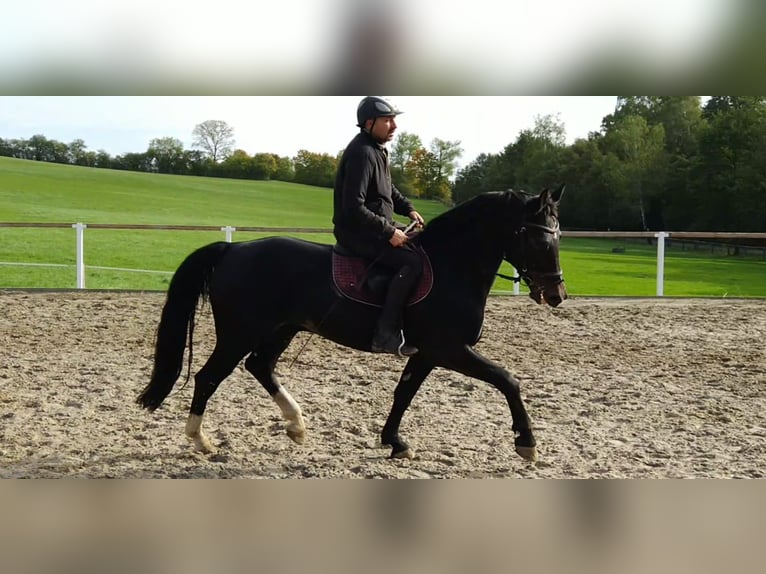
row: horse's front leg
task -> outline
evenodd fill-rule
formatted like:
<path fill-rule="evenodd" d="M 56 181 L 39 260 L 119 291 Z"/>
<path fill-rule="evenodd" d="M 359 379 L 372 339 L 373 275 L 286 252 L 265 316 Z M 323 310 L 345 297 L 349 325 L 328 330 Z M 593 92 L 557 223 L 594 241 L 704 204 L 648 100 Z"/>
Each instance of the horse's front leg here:
<path fill-rule="evenodd" d="M 529 418 L 521 398 L 519 381 L 510 375 L 506 370 L 482 356 L 469 346 L 465 347 L 449 354 L 449 359 L 443 366 L 460 373 L 488 383 L 503 393 L 509 405 L 513 421 L 512 429 L 516 435 L 515 442 L 516 452 L 523 458 L 531 462 L 537 462 L 537 456 L 536 442 L 532 432 Z"/>
<path fill-rule="evenodd" d="M 382 444 L 393 448 L 391 458 L 404 459 L 414 459 L 414 452 L 406 442 L 399 436 L 399 429 L 402 418 L 421 386 L 423 382 L 434 368 L 432 364 L 428 364 L 417 355 L 410 359 L 395 390 L 392 408 L 382 432 Z"/>

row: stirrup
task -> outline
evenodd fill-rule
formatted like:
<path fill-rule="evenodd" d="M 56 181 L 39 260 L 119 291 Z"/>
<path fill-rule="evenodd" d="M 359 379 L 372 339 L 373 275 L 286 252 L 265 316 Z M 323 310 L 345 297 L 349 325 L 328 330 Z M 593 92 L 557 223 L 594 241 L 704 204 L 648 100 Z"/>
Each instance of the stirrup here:
<path fill-rule="evenodd" d="M 417 348 L 407 344 L 405 340 L 403 332 L 399 331 L 397 336 L 389 336 L 386 340 L 381 342 L 377 337 L 374 337 L 372 343 L 372 353 L 384 353 L 396 355 L 403 358 L 411 357 L 419 352 Z"/>

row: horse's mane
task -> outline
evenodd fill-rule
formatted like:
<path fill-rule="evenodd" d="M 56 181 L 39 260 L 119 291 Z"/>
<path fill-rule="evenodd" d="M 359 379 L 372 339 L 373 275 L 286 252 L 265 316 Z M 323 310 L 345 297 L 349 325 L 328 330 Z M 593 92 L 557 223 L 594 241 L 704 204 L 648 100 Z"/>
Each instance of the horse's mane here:
<path fill-rule="evenodd" d="M 456 206 L 435 218 L 428 224 L 423 232 L 424 236 L 445 234 L 452 235 L 471 229 L 494 220 L 499 215 L 505 218 L 510 217 L 509 224 L 516 220 L 521 221 L 525 205 L 533 196 L 523 191 L 509 190 L 503 192 L 495 191 L 482 193 Z"/>

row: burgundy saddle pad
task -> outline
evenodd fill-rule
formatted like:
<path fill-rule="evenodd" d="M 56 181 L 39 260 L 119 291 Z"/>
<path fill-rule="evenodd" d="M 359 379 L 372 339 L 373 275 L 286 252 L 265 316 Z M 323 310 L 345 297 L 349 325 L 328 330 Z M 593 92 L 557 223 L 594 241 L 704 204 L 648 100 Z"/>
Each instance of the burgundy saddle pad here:
<path fill-rule="evenodd" d="M 384 302 L 385 290 L 370 288 L 370 283 L 378 283 L 381 273 L 378 269 L 369 270 L 370 263 L 362 258 L 341 254 L 334 250 L 332 262 L 334 283 L 342 295 L 354 301 L 373 306 L 382 307 Z M 408 303 L 411 306 L 421 302 L 430 294 L 433 284 L 433 272 L 430 261 L 426 253 L 422 249 L 417 248 L 423 259 L 423 273 L 420 283 L 415 289 Z"/>

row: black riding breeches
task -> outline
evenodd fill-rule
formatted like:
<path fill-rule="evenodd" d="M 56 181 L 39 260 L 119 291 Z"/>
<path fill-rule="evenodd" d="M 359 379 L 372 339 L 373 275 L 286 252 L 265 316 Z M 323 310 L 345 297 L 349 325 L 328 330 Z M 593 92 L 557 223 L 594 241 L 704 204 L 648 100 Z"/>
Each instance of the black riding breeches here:
<path fill-rule="evenodd" d="M 376 258 L 376 264 L 399 274 L 404 274 L 410 282 L 412 288 L 420 278 L 423 272 L 423 267 L 422 256 L 414 250 L 411 246 L 407 245 L 397 248 L 389 245 L 384 247 Z"/>
<path fill-rule="evenodd" d="M 415 288 L 423 273 L 423 263 L 421 255 L 408 245 L 398 248 L 387 246 L 378 257 L 376 263 L 395 272 L 388 289 L 383 310 L 378 323 L 378 329 L 389 333 L 400 330 L 401 326 L 403 311 L 408 299 Z"/>

